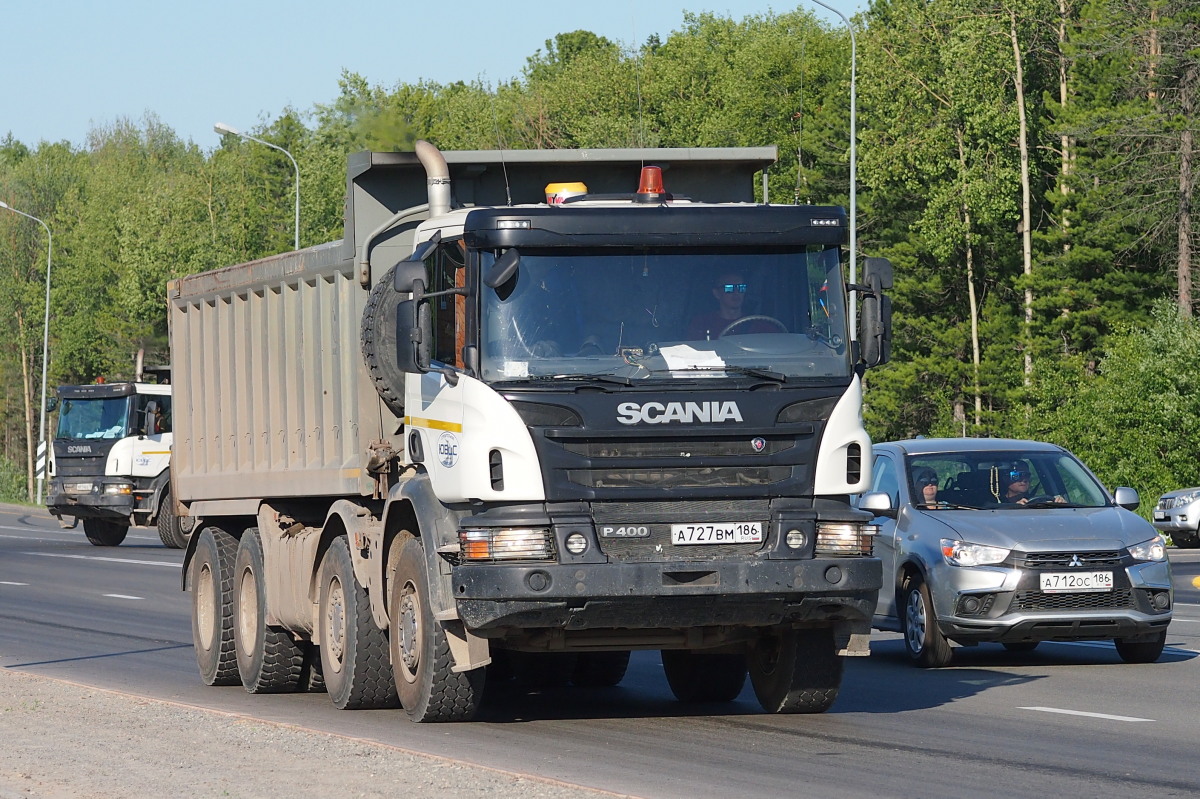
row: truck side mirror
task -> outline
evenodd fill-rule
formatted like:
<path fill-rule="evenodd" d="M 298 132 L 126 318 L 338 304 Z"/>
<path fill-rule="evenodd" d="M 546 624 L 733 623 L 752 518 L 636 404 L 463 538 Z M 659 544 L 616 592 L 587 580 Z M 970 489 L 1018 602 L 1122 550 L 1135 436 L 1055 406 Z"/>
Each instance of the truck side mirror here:
<path fill-rule="evenodd" d="M 421 278 L 414 279 L 410 285 L 412 298 L 401 302 L 397 305 L 396 326 L 397 366 L 406 373 L 427 373 L 430 367 L 430 342 L 432 335 L 428 304 L 424 291 L 423 273 Z"/>
<path fill-rule="evenodd" d="M 864 278 L 870 290 L 862 295 L 859 338 L 862 359 L 868 367 L 881 365 L 890 359 L 890 348 L 892 333 L 892 311 L 891 300 L 883 291 L 893 287 L 893 267 L 886 258 L 865 258 L 864 263 Z"/>
<path fill-rule="evenodd" d="M 520 261 L 520 254 L 515 247 L 507 250 L 496 260 L 484 278 L 484 282 L 489 288 L 496 289 L 508 282 L 517 272 Z"/>
<path fill-rule="evenodd" d="M 47 413 L 54 412 L 58 408 L 59 400 L 57 396 L 45 397 L 45 410 Z"/>

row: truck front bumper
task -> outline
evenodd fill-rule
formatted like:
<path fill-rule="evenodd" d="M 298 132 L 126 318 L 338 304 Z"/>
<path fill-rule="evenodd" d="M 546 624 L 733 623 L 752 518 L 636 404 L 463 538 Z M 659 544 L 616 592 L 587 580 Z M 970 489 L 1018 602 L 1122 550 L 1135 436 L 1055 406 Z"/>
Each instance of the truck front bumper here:
<path fill-rule="evenodd" d="M 839 621 L 870 624 L 882 578 L 881 562 L 874 558 L 823 558 L 802 560 L 753 560 L 718 562 L 685 562 L 573 564 L 475 564 L 455 566 L 451 576 L 459 617 L 472 630 L 507 627 L 579 630 L 607 628 L 652 629 L 717 625 L 764 626 L 788 623 L 825 623 Z"/>
<path fill-rule="evenodd" d="M 135 505 L 135 500 L 132 494 L 120 493 L 109 493 L 104 490 L 104 483 L 99 480 L 91 481 L 76 479 L 61 479 L 55 478 L 49 484 L 46 505 L 48 511 L 56 517 L 69 516 L 82 519 L 96 518 L 118 521 L 127 521 L 133 512 Z M 81 482 L 90 482 L 93 489 L 87 493 L 74 488 Z M 72 490 L 67 491 L 67 484 L 71 484 Z"/>

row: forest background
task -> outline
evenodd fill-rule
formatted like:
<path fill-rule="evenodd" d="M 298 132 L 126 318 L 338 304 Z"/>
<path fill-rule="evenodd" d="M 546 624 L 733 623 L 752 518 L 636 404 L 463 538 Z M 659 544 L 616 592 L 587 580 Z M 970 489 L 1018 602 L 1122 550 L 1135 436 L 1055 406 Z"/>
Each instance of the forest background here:
<path fill-rule="evenodd" d="M 1162 491 L 1200 483 L 1200 335 L 1192 273 L 1198 239 L 1192 216 L 1200 70 L 1200 5 L 1193 0 L 877 0 L 853 21 L 857 60 L 858 243 L 862 255 L 889 256 L 896 268 L 893 361 L 867 373 L 867 423 L 874 440 L 940 435 L 1031 437 L 1063 444 L 1081 456 L 1108 486 L 1131 485 L 1142 493 L 1145 514 Z M 342 238 L 346 154 L 361 150 L 407 150 L 421 137 L 444 149 L 777 146 L 781 156 L 768 175 L 772 203 L 849 203 L 851 36 L 802 7 L 743 19 L 687 14 L 679 30 L 626 49 L 587 31 L 563 32 L 529 57 L 522 74 L 506 82 L 401 83 L 385 88 L 344 72 L 338 97 L 309 109 L 287 108 L 249 132 L 290 152 L 299 164 L 302 247 Z M 166 362 L 166 280 L 292 249 L 294 169 L 284 154 L 232 135 L 207 152 L 149 116 L 90 130 L 85 145 L 0 139 L 0 201 L 44 221 L 52 232 L 48 385 L 130 378 L 139 348 L 150 364 Z M 0 502 L 31 498 L 40 409 L 47 240 L 41 225 L 0 208 L 0 365 Z"/>

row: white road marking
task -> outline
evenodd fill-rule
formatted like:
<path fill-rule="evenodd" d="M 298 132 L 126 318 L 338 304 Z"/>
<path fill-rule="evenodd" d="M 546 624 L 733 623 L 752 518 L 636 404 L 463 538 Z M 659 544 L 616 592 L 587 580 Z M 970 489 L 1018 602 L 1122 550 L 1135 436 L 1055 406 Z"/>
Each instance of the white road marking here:
<path fill-rule="evenodd" d="M 1018 709 L 1086 717 L 1117 721 L 1138 722 L 1151 722 L 1155 720 L 1151 719 L 1116 715 L 1072 710 L 1059 708 L 1032 706 L 1034 707 L 1018 707 Z"/>
<path fill-rule="evenodd" d="M 0 585 L 21 586 L 28 586 L 28 583 L 20 582 L 4 581 L 0 581 Z"/>
<path fill-rule="evenodd" d="M 39 556 L 102 561 L 141 565 L 164 566 L 178 568 L 182 567 L 182 563 L 172 563 L 108 557 L 39 552 L 26 552 L 22 554 Z"/>
<path fill-rule="evenodd" d="M 105 594 L 102 596 L 113 598 L 133 600 L 142 600 L 143 597 L 127 595 L 115 594 Z"/>

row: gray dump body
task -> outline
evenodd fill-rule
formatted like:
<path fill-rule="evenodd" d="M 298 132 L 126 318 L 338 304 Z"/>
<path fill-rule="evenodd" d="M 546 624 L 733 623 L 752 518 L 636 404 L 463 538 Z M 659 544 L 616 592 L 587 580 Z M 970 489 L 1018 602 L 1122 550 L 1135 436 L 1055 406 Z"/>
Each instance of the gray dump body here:
<path fill-rule="evenodd" d="M 173 476 L 175 498 L 194 516 L 256 513 L 263 498 L 371 496 L 377 485 L 363 467 L 371 443 L 387 440 L 396 452 L 403 451 L 401 421 L 379 400 L 360 353 L 360 323 L 372 284 L 412 250 L 413 231 L 425 215 L 417 212 L 379 233 L 396 214 L 427 202 L 426 172 L 413 153 L 361 153 L 350 156 L 343 240 L 183 278 L 169 285 L 171 346 L 176 412 Z M 754 174 L 775 161 L 775 147 L 757 148 L 446 152 L 456 205 L 500 205 L 543 202 L 547 183 L 583 181 L 593 193 L 630 193 L 640 165 L 662 165 L 673 193 L 701 201 L 752 202 Z M 369 268 L 360 264 L 364 242 L 369 242 Z"/>

